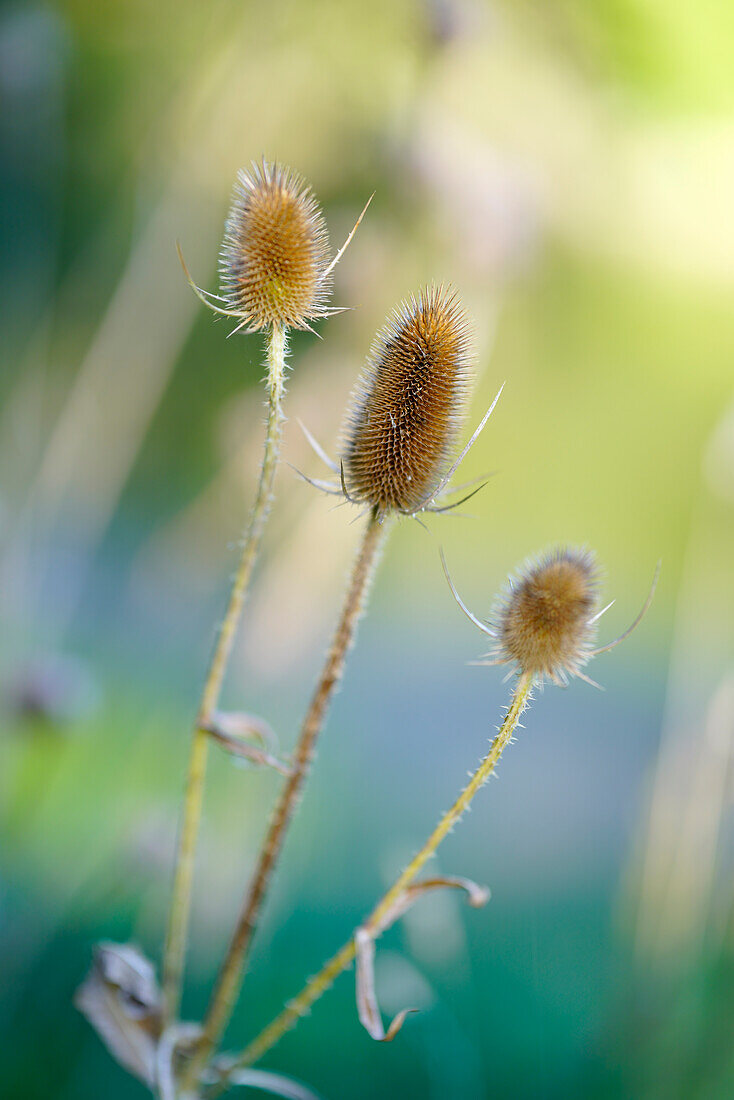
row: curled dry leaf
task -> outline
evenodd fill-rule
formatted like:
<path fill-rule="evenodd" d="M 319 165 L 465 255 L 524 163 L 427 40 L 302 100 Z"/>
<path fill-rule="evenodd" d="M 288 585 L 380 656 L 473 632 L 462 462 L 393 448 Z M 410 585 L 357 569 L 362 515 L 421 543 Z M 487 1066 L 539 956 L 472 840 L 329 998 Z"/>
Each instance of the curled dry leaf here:
<path fill-rule="evenodd" d="M 249 1068 L 231 1069 L 231 1060 L 223 1058 L 217 1060 L 212 1068 L 219 1071 L 220 1079 L 224 1078 L 228 1088 L 234 1086 L 242 1086 L 256 1089 L 270 1093 L 288 1100 L 321 1100 L 317 1094 L 297 1081 L 283 1075 L 264 1070 Z"/>
<path fill-rule="evenodd" d="M 374 970 L 375 947 L 373 935 L 364 928 L 359 928 L 355 936 L 356 958 L 356 996 L 359 1019 L 371 1037 L 379 1042 L 391 1042 L 402 1027 L 407 1015 L 419 1011 L 413 1008 L 403 1009 L 393 1019 L 385 1031 L 375 991 Z"/>
<path fill-rule="evenodd" d="M 372 930 L 373 937 L 379 935 L 390 927 L 408 911 L 417 900 L 425 894 L 437 889 L 448 888 L 464 890 L 467 895 L 467 903 L 473 908 L 482 908 L 490 899 L 490 891 L 467 878 L 458 876 L 435 876 L 420 882 L 408 886 L 384 914 L 379 922 Z"/>
<path fill-rule="evenodd" d="M 236 713 L 214 712 L 210 722 L 203 727 L 226 751 L 239 758 L 247 760 L 256 765 L 272 767 L 284 776 L 288 776 L 291 770 L 289 765 L 279 759 L 275 754 L 277 750 L 277 740 L 271 728 L 264 720 L 245 713 Z M 252 744 L 251 738 L 256 738 L 262 747 Z"/>
<path fill-rule="evenodd" d="M 400 1011 L 385 1030 L 376 996 L 374 971 L 375 939 L 402 917 L 421 896 L 436 889 L 447 888 L 459 889 L 466 892 L 468 904 L 475 908 L 483 907 L 490 898 L 490 891 L 467 878 L 451 876 L 436 876 L 406 888 L 375 924 L 368 923 L 356 931 L 355 938 L 356 970 L 356 996 L 359 1019 L 372 1038 L 382 1042 L 390 1042 L 401 1029 L 407 1016 L 418 1009 L 409 1008 Z"/>
<path fill-rule="evenodd" d="M 183 1053 L 191 1054 L 201 1035 L 201 1026 L 196 1024 L 184 1024 L 176 1023 L 165 1029 L 159 1040 L 156 1055 L 156 1079 L 158 1100 L 184 1100 L 184 1096 L 177 1097 L 176 1068 L 176 1059 Z"/>
<path fill-rule="evenodd" d="M 162 999 L 152 963 L 134 945 L 103 942 L 95 948 L 93 964 L 87 977 L 75 995 L 75 1005 L 94 1028 L 117 1061 L 132 1074 L 150 1086 L 154 1084 L 156 1072 L 156 1051 L 162 1024 Z"/>
<path fill-rule="evenodd" d="M 262 747 L 274 752 L 278 752 L 278 742 L 276 734 L 265 720 L 255 715 L 243 712 L 228 712 L 216 710 L 212 715 L 210 724 L 206 727 L 213 735 L 236 740 L 254 739 L 258 740 Z"/>

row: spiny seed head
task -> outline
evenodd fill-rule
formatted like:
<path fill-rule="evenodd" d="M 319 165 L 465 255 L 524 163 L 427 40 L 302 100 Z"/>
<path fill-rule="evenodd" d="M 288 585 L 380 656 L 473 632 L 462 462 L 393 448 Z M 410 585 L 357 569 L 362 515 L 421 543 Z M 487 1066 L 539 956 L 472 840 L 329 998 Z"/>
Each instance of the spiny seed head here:
<path fill-rule="evenodd" d="M 577 674 L 589 659 L 595 630 L 594 616 L 597 608 L 599 571 L 594 556 L 585 549 L 555 548 L 539 558 L 526 562 L 515 577 L 510 578 L 506 591 L 495 610 L 492 624 L 497 636 L 495 655 L 502 663 L 514 663 L 520 671 L 541 678 L 548 675 L 554 682 L 566 683 L 569 675 Z"/>
<path fill-rule="evenodd" d="M 469 379 L 469 341 L 467 317 L 455 292 L 433 285 L 402 303 L 390 316 L 374 340 L 364 370 L 354 392 L 344 434 L 344 462 L 347 491 L 354 500 L 368 504 L 380 514 L 396 511 L 412 515 L 430 502 L 438 487 L 459 431 Z"/>
<path fill-rule="evenodd" d="M 263 161 L 239 172 L 220 257 L 220 285 L 228 308 L 242 317 L 251 332 L 273 325 L 302 328 L 311 320 L 323 316 L 331 285 L 327 270 L 329 264 L 327 228 L 315 197 L 301 177 L 287 168 Z"/>

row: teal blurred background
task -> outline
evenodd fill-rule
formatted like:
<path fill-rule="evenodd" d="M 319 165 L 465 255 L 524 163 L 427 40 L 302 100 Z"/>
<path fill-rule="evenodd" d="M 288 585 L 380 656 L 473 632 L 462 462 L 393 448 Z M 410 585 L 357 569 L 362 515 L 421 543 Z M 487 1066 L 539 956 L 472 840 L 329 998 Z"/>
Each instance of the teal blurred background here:
<path fill-rule="evenodd" d="M 609 637 L 635 617 L 659 556 L 664 570 L 651 614 L 627 644 L 594 664 L 604 694 L 581 683 L 539 695 L 499 774 L 440 852 L 439 869 L 490 884 L 491 905 L 475 913 L 446 896 L 424 901 L 379 946 L 377 980 L 384 1011 L 421 1006 L 392 1046 L 373 1044 L 358 1024 L 349 975 L 265 1061 L 335 1100 L 394 1098 L 726 1098 L 734 1095 L 734 782 L 734 7 L 714 0 L 582 0 L 214 1 L 209 3 L 6 3 L 0 16 L 3 257 L 0 304 L 4 351 L 0 389 L 0 828 L 0 1020 L 3 1094 L 18 1100 L 142 1097 L 70 1003 L 98 939 L 133 940 L 159 959 L 191 718 L 253 489 L 262 438 L 262 347 L 257 336 L 230 339 L 186 287 L 174 250 L 179 238 L 197 282 L 214 289 L 220 236 L 236 169 L 265 153 L 301 170 L 323 203 L 335 248 L 374 189 L 375 201 L 336 275 L 336 302 L 358 308 L 294 338 L 285 458 L 312 476 L 323 476 L 297 425 L 298 417 L 333 452 L 343 408 L 373 334 L 396 301 L 431 278 L 454 281 L 476 322 L 477 384 L 470 420 L 475 424 L 504 380 L 505 394 L 461 475 L 496 474 L 470 507 L 474 518 L 433 517 L 427 531 L 405 520 L 392 535 L 258 939 L 255 963 L 228 1037 L 233 1048 L 250 1038 L 345 938 L 446 807 L 485 748 L 508 694 L 497 671 L 467 667 L 483 641 L 456 609 L 439 569 L 439 543 L 467 602 L 481 616 L 516 561 L 556 540 L 593 545 L 605 565 Z M 264 714 L 290 748 L 334 618 L 359 527 L 284 466 L 263 558 L 226 689 L 226 705 Z M 200 853 L 185 1016 L 200 1014 L 279 781 L 214 753 Z"/>

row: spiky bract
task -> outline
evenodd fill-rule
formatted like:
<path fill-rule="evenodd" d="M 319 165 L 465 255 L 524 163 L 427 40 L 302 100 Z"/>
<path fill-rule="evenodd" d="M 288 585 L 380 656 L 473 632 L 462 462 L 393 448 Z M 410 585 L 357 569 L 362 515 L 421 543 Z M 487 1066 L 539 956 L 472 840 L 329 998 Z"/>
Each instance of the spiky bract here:
<path fill-rule="evenodd" d="M 322 213 L 310 189 L 299 175 L 287 168 L 263 161 L 239 172 L 220 257 L 220 285 L 228 308 L 243 319 L 250 332 L 274 325 L 307 329 L 308 322 L 323 316 L 330 291 L 328 236 Z"/>
<path fill-rule="evenodd" d="M 498 640 L 493 654 L 502 663 L 514 663 L 520 671 L 541 678 L 547 676 L 557 683 L 566 683 L 569 675 L 578 675 L 590 657 L 595 630 L 595 616 L 598 600 L 598 568 L 593 554 L 585 549 L 555 548 L 549 552 L 524 564 L 515 577 L 510 578 L 507 588 L 495 609 L 492 624 Z"/>
<path fill-rule="evenodd" d="M 344 462 L 347 491 L 352 499 L 369 505 L 382 515 L 392 511 L 414 514 L 430 503 L 438 489 L 460 427 L 469 378 L 468 327 L 466 316 L 456 293 L 434 285 L 405 301 L 390 315 L 374 341 L 353 398 L 345 430 Z"/>

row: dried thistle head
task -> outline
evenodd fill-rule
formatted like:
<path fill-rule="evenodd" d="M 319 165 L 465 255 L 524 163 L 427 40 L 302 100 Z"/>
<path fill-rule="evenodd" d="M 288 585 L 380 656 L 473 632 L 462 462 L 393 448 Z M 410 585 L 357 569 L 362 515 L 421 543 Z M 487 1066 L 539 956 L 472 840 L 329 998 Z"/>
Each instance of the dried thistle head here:
<path fill-rule="evenodd" d="M 433 285 L 402 303 L 390 316 L 374 340 L 367 362 L 354 394 L 345 429 L 344 462 L 345 487 L 351 499 L 371 506 L 379 515 L 395 511 L 413 515 L 431 502 L 437 492 L 460 427 L 469 378 L 469 339 L 467 319 L 456 292 Z"/>
<path fill-rule="evenodd" d="M 569 675 L 577 675 L 591 657 L 596 625 L 599 572 L 594 556 L 586 549 L 555 548 L 538 558 L 528 561 L 510 581 L 493 614 L 493 625 L 497 640 L 494 654 L 503 663 L 513 663 L 520 671 L 541 678 L 548 676 L 555 682 L 566 683 Z"/>
<path fill-rule="evenodd" d="M 220 285 L 227 309 L 242 319 L 251 332 L 273 325 L 308 329 L 308 322 L 325 315 L 331 284 L 327 229 L 321 211 L 311 190 L 301 177 L 289 169 L 263 161 L 239 172 L 220 257 Z"/>
<path fill-rule="evenodd" d="M 490 626 L 477 618 L 462 601 L 451 579 L 443 553 L 441 557 L 446 577 L 453 595 L 461 609 L 480 630 L 495 639 L 493 649 L 483 659 L 472 663 L 483 665 L 512 665 L 519 673 L 541 682 L 546 676 L 563 687 L 572 675 L 599 687 L 581 671 L 590 659 L 617 646 L 637 627 L 651 605 L 660 572 L 659 562 L 646 601 L 632 624 L 612 642 L 593 647 L 598 621 L 614 601 L 598 611 L 600 571 L 594 555 L 587 549 L 557 547 L 542 555 L 528 560 L 508 582 L 505 590 L 494 607 Z"/>

